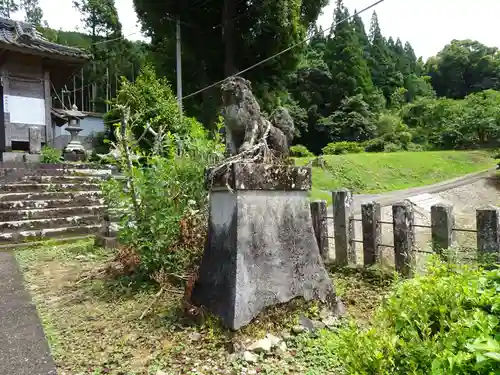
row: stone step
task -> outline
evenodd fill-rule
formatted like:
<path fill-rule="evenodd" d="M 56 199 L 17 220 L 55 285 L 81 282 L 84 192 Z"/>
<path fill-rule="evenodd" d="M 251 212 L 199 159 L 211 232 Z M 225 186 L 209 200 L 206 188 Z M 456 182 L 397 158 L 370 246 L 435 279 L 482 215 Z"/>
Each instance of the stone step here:
<path fill-rule="evenodd" d="M 79 176 L 97 176 L 104 177 L 116 175 L 118 173 L 110 169 L 75 168 L 60 168 L 52 167 L 54 168 L 26 167 L 17 168 L 13 167 L 0 167 L 0 179 L 6 179 L 27 176 L 72 176 L 70 175 Z"/>
<path fill-rule="evenodd" d="M 73 198 L 55 199 L 11 200 L 13 201 L 0 201 L 0 211 L 39 209 L 73 208 L 75 207 L 90 206 L 100 206 L 104 205 L 104 199 L 99 196 L 101 195 L 82 195 Z"/>
<path fill-rule="evenodd" d="M 76 191 L 95 191 L 100 189 L 100 184 L 83 182 L 81 183 L 54 184 L 50 183 L 14 183 L 0 184 L 0 193 L 10 193 L 33 192 L 31 193 L 40 192 L 53 192 Z"/>
<path fill-rule="evenodd" d="M 28 183 L 26 184 L 35 183 L 40 183 L 45 184 L 49 183 L 56 184 L 65 184 L 88 183 L 92 183 L 99 184 L 105 180 L 99 176 L 89 176 L 67 175 L 63 175 L 61 176 L 24 176 L 16 179 L 15 183 Z"/>
<path fill-rule="evenodd" d="M 63 228 L 65 227 L 80 226 L 97 225 L 102 226 L 103 218 L 99 215 L 84 215 L 82 216 L 71 216 L 60 218 L 61 217 L 52 218 L 28 220 L 8 221 L 0 222 L 0 231 L 10 232 L 33 231 L 45 229 Z"/>
<path fill-rule="evenodd" d="M 91 215 L 96 216 L 103 216 L 106 207 L 102 205 L 96 206 L 80 206 L 52 208 L 39 208 L 35 209 L 9 210 L 0 211 L 0 222 L 4 222 L 41 219 L 58 218 L 63 218 L 75 216 L 87 216 Z"/>
<path fill-rule="evenodd" d="M 8 245 L 24 243 L 30 241 L 49 239 L 54 238 L 63 238 L 72 236 L 95 235 L 100 229 L 102 225 L 88 225 L 70 226 L 55 228 L 21 231 L 5 233 L 0 233 L 0 244 L 10 244 Z"/>
<path fill-rule="evenodd" d="M 65 243 L 75 242 L 85 240 L 90 240 L 95 237 L 94 233 L 91 233 L 79 235 L 72 235 L 70 234 L 64 235 L 64 233 L 59 236 L 52 238 L 44 238 L 46 239 L 39 238 L 35 238 L 29 241 L 24 242 L 4 243 L 0 244 L 0 251 L 36 246 L 47 245 L 49 240 L 51 245 L 59 245 Z"/>
<path fill-rule="evenodd" d="M 17 192 L 0 194 L 0 204 L 10 202 L 29 201 L 35 205 L 32 201 L 44 201 L 67 200 L 74 200 L 76 203 L 87 204 L 87 202 L 93 202 L 98 199 L 101 199 L 102 195 L 101 190 L 89 190 L 87 191 L 67 191 L 45 192 Z M 5 209 L 3 205 L 1 209 Z"/>

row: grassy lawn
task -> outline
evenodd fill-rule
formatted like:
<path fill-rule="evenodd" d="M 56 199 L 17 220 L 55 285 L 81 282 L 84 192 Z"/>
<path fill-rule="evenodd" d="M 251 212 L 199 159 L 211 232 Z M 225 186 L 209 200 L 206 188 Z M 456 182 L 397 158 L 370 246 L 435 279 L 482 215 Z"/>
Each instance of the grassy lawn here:
<path fill-rule="evenodd" d="M 26 249 L 17 251 L 17 257 L 23 271 L 27 286 L 33 297 L 40 315 L 60 374 L 154 374 L 238 374 L 247 373 L 276 374 L 322 374 L 322 367 L 334 365 L 335 358 L 324 358 L 320 351 L 318 355 L 310 351 L 310 334 L 289 335 L 291 328 L 298 323 L 301 314 L 314 318 L 320 307 L 316 304 L 296 300 L 287 305 L 270 309 L 257 318 L 255 322 L 236 333 L 221 328 L 215 319 L 208 317 L 202 323 L 186 318 L 181 309 L 183 290 L 173 288 L 162 295 L 142 320 L 140 315 L 155 299 L 158 287 L 143 283 L 138 285 L 131 280 L 123 278 L 115 279 L 101 274 L 93 278 L 85 278 L 89 271 L 100 269 L 114 255 L 101 249 L 95 249 L 89 241 L 70 244 Z M 361 273 L 354 269 L 331 271 L 332 279 L 351 317 L 360 322 L 369 321 L 374 311 L 387 291 L 391 281 L 380 275 Z M 282 338 L 288 332 L 286 352 L 259 355 L 258 363 L 249 364 L 231 352 L 231 347 L 239 352 L 250 343 L 270 332 Z"/>
<path fill-rule="evenodd" d="M 373 194 L 409 188 L 427 185 L 436 183 L 471 173 L 481 171 L 495 166 L 495 161 L 487 151 L 438 151 L 434 152 L 409 152 L 387 153 L 367 153 L 332 156 L 325 156 L 326 168 L 313 167 L 313 187 L 311 195 L 313 199 L 324 199 L 331 202 L 330 191 L 340 188 L 347 188 L 356 193 Z M 313 158 L 297 158 L 296 165 L 304 165 L 310 162 Z"/>

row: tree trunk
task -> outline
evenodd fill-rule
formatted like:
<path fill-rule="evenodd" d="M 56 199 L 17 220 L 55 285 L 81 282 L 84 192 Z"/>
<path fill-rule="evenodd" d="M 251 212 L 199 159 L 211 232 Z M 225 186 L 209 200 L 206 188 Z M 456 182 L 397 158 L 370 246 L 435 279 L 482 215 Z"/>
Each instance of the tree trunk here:
<path fill-rule="evenodd" d="M 237 71 L 234 61 L 234 26 L 235 8 L 235 4 L 236 0 L 224 0 L 224 5 L 222 21 L 223 25 L 223 37 L 225 48 L 225 56 L 224 73 L 226 77 L 234 75 Z"/>
<path fill-rule="evenodd" d="M 220 100 L 220 92 L 218 88 L 210 88 L 212 89 L 204 90 L 201 94 L 202 98 L 201 121 L 205 127 L 211 131 L 215 130 L 215 124 L 217 120 L 218 107 Z M 202 60 L 202 69 L 199 69 L 198 74 L 198 79 L 202 87 L 207 87 L 209 84 L 209 79 L 207 73 L 207 69 L 206 62 Z"/>

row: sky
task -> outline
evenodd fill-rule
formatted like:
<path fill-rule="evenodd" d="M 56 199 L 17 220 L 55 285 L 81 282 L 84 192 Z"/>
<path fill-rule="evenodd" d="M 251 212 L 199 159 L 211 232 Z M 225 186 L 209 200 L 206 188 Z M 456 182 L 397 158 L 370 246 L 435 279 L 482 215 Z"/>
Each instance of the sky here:
<path fill-rule="evenodd" d="M 417 55 L 426 59 L 437 54 L 443 47 L 453 39 L 473 39 L 487 45 L 500 47 L 500 0 L 386 0 L 374 8 L 378 15 L 382 33 L 387 37 L 400 38 L 403 42 L 410 41 Z M 72 7 L 72 0 L 39 0 L 44 13 L 44 19 L 48 21 L 50 27 L 57 29 L 70 30 L 81 29 L 80 14 Z M 124 34 L 131 40 L 144 39 L 140 32 L 140 28 L 133 6 L 133 0 L 115 0 Z M 335 0 L 331 0 L 331 4 L 325 8 L 318 21 L 324 29 L 331 26 L 333 17 L 333 11 Z M 376 0 L 343 0 L 352 13 L 355 9 L 360 10 L 370 5 Z M 361 14 L 368 32 L 369 23 L 373 10 Z M 14 14 L 12 18 L 23 19 L 23 14 Z"/>
<path fill-rule="evenodd" d="M 471 39 L 476 40 L 486 45 L 500 47 L 500 0 L 386 0 L 374 8 L 361 14 L 368 33 L 370 20 L 374 9 L 377 13 L 380 27 L 384 36 L 388 37 L 399 38 L 404 42 L 409 41 L 413 47 L 417 56 L 421 56 L 425 59 L 435 55 L 447 44 L 454 39 Z M 319 24 L 326 28 L 331 26 L 335 1 L 331 0 L 331 4 L 323 10 L 323 14 L 319 19 Z M 352 13 L 355 9 L 359 11 L 372 4 L 376 0 L 344 0 L 344 3 Z"/>

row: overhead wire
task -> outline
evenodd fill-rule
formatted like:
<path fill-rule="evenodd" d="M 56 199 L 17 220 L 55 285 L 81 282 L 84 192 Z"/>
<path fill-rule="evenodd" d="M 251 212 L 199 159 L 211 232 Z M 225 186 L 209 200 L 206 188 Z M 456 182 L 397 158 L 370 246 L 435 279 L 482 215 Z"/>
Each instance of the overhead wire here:
<path fill-rule="evenodd" d="M 192 93 L 184 96 L 182 100 L 192 97 L 198 94 L 221 84 L 229 78 L 237 76 L 249 71 L 279 56 L 307 42 L 312 39 L 315 35 L 311 35 L 303 40 L 294 44 L 279 52 L 254 64 L 249 67 L 221 80 L 214 83 Z M 323 31 L 326 32 L 336 27 L 342 23 L 347 21 L 354 17 L 359 15 L 367 11 L 384 2 L 386 0 L 379 0 L 362 9 L 334 24 L 328 28 Z"/>
<path fill-rule="evenodd" d="M 134 32 L 126 35 L 123 35 L 119 37 L 111 39 L 107 39 L 105 40 L 92 43 L 89 45 L 92 46 L 107 43 L 109 42 L 121 40 L 131 36 L 137 34 L 141 32 L 142 31 L 138 30 Z"/>

